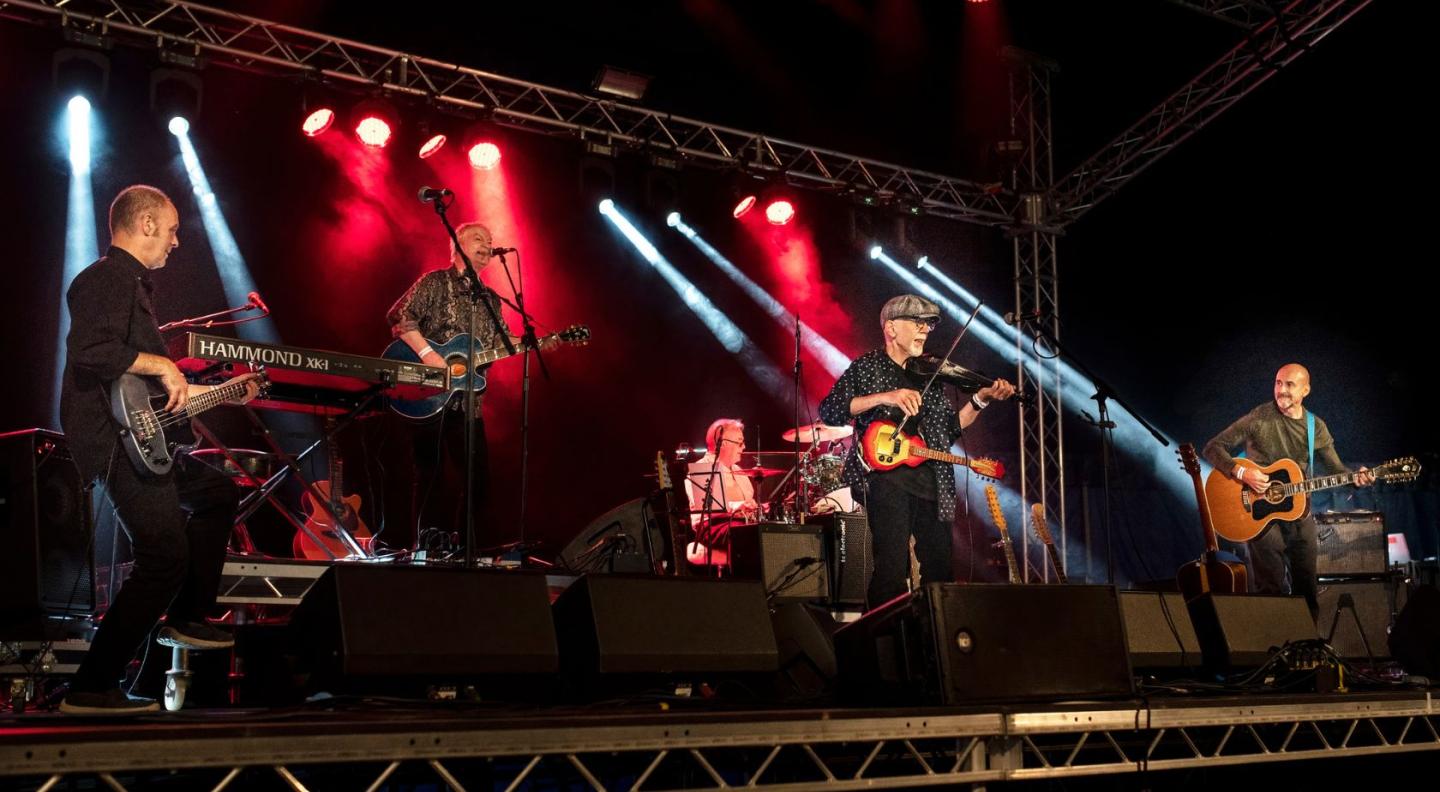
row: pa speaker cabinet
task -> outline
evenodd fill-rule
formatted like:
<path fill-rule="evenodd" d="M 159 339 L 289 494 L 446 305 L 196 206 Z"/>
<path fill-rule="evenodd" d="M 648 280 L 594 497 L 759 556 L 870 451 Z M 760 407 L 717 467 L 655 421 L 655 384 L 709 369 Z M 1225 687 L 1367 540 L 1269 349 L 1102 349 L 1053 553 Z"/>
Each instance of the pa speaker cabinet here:
<path fill-rule="evenodd" d="M 95 599 L 89 501 L 63 435 L 51 431 L 36 429 L 0 434 L 0 549 L 0 640 L 43 639 L 46 615 L 81 617 L 93 615 Z"/>
<path fill-rule="evenodd" d="M 826 560 L 828 555 L 822 529 L 815 525 L 762 523 L 732 526 L 729 531 L 729 546 L 731 569 L 736 578 L 761 581 L 774 602 L 828 602 L 830 598 L 830 579 Z"/>
<path fill-rule="evenodd" d="M 1206 667 L 1217 671 L 1258 667 L 1268 660 L 1272 650 L 1289 642 L 1318 639 L 1319 634 L 1304 597 L 1231 594 L 1206 594 L 1189 602 L 1190 612 L 1202 650 Z"/>
<path fill-rule="evenodd" d="M 1201 648 L 1183 596 L 1177 592 L 1121 591 L 1120 604 L 1131 663 L 1135 669 L 1163 670 L 1168 669 L 1180 670 L 1200 667 L 1202 663 Z"/>
<path fill-rule="evenodd" d="M 959 703 L 994 700 L 1125 696 L 1133 693 L 1133 682 L 1117 590 L 1110 586 L 964 585 L 934 583 L 882 605 L 835 634 L 842 693 L 848 700 L 872 703 Z"/>
<path fill-rule="evenodd" d="M 771 674 L 778 669 L 778 650 L 763 586 L 759 581 L 719 580 L 691 577 L 647 577 L 624 575 L 586 575 L 567 588 L 552 606 L 565 674 L 575 688 L 582 690 L 611 685 L 642 684 L 664 679 L 698 680 L 760 673 Z"/>
<path fill-rule="evenodd" d="M 1317 627 L 1322 636 L 1327 636 L 1331 644 L 1342 657 L 1356 660 L 1389 659 L 1389 637 L 1396 618 L 1407 602 L 1408 588 L 1402 576 L 1394 575 L 1375 579 L 1320 579 L 1317 596 L 1319 608 Z"/>
<path fill-rule="evenodd" d="M 308 591 L 290 620 L 293 639 L 323 681 L 388 679 L 440 683 L 476 679 L 488 675 L 532 675 L 558 672 L 559 662 L 557 642 L 549 608 L 549 595 L 545 576 L 524 572 L 428 567 L 392 567 L 342 564 L 331 567 Z"/>
<path fill-rule="evenodd" d="M 1388 546 L 1383 514 L 1369 511 L 1320 513 L 1314 516 L 1317 526 L 1317 549 L 1316 570 L 1318 575 L 1383 575 L 1388 569 Z"/>

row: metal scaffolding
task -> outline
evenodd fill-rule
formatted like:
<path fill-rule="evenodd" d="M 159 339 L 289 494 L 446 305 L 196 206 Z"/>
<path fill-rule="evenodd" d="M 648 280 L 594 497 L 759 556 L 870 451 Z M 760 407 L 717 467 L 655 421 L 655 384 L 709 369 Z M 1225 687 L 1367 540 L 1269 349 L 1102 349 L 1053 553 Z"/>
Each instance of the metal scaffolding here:
<path fill-rule="evenodd" d="M 203 57 L 214 64 L 272 75 L 310 76 L 355 89 L 383 91 L 507 126 L 545 133 L 570 135 L 713 165 L 734 166 L 781 175 L 797 186 L 858 191 L 883 203 L 891 201 L 922 207 L 929 214 L 987 225 L 1009 222 L 1011 198 L 994 186 L 807 145 L 566 90 L 178 0 L 151 3 L 140 0 L 11 0 L 0 3 L 0 15 L 37 23 L 54 23 L 107 41 Z"/>
<path fill-rule="evenodd" d="M 547 724 L 521 718 L 469 717 L 417 722 L 399 718 L 349 724 L 335 712 L 305 720 L 292 713 L 268 723 L 240 716 L 232 724 L 159 723 L 152 719 L 106 730 L 68 726 L 66 739 L 56 739 L 55 729 L 33 728 L 0 745 L 0 776 L 8 789 L 45 789 L 95 778 L 112 789 L 142 788 L 157 779 L 195 789 L 251 788 L 263 784 L 292 789 L 366 789 L 443 782 L 453 789 L 537 786 L 646 790 L 745 786 L 763 789 L 873 789 L 1119 774 L 1353 756 L 1391 755 L 1440 749 L 1440 713 L 1427 693 L 1415 692 L 1279 702 L 1087 706 L 956 714 L 922 710 L 906 715 L 871 716 L 857 711 L 761 712 L 720 717 L 674 713 L 666 717 L 552 719 Z"/>

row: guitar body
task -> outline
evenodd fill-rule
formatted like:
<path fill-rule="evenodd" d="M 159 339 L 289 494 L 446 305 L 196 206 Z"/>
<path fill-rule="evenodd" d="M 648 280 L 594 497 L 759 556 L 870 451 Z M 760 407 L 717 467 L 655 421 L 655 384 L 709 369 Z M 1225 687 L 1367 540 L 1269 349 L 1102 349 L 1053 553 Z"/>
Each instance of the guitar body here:
<path fill-rule="evenodd" d="M 1219 553 L 1206 553 L 1199 559 L 1184 565 L 1177 570 L 1177 586 L 1187 602 L 1206 593 L 1219 593 L 1242 594 L 1248 591 L 1247 571 L 1244 564 L 1238 560 L 1227 560 Z"/>
<path fill-rule="evenodd" d="M 925 462 L 925 458 L 914 453 L 914 449 L 922 449 L 926 447 L 924 440 L 917 435 L 911 436 L 899 432 L 897 426 L 891 423 L 882 421 L 875 421 L 870 424 L 862 438 L 862 457 L 870 469 L 880 471 L 891 470 L 903 464 L 915 468 Z"/>
<path fill-rule="evenodd" d="M 327 506 L 310 492 L 305 492 L 303 500 L 307 514 L 306 527 L 321 540 L 319 545 L 304 531 L 297 531 L 292 546 L 296 558 L 327 561 L 336 558 L 345 558 L 352 555 L 352 551 L 335 530 L 333 517 Z M 358 517 L 362 499 L 358 494 L 343 497 L 331 503 L 341 515 L 341 525 L 353 536 L 363 549 L 369 552 L 372 537 L 365 523 Z M 331 497 L 331 486 L 329 481 L 319 481 L 314 483 L 328 501 Z"/>
<path fill-rule="evenodd" d="M 1241 482 L 1219 470 L 1212 470 L 1206 479 L 1205 492 L 1210 508 L 1215 531 L 1218 535 L 1235 542 L 1246 542 L 1255 539 L 1274 522 L 1302 519 L 1309 511 L 1309 496 L 1303 492 L 1283 493 L 1283 486 L 1301 481 L 1302 475 L 1299 465 L 1292 460 L 1282 459 L 1264 468 L 1244 458 L 1236 460 L 1237 464 L 1262 471 L 1270 477 L 1271 484 L 1265 493 L 1256 493 Z"/>
<path fill-rule="evenodd" d="M 414 400 L 390 398 L 389 407 L 403 417 L 418 420 L 428 419 L 440 413 L 455 394 L 468 388 L 483 394 L 487 384 L 486 379 L 479 369 L 472 371 L 467 362 L 469 347 L 469 334 L 458 334 L 442 344 L 427 340 L 436 353 L 445 359 L 449 380 L 448 390 L 426 398 Z M 419 363 L 420 359 L 406 342 L 397 338 L 382 353 L 382 357 L 395 360 Z"/>
<path fill-rule="evenodd" d="M 160 422 L 161 418 L 155 411 L 166 403 L 166 393 L 153 378 L 125 373 L 112 382 L 110 388 L 110 401 L 113 418 L 128 429 L 122 432 L 121 443 L 134 467 L 144 476 L 159 477 L 169 472 L 174 462 L 173 449 Z"/>
<path fill-rule="evenodd" d="M 528 349 L 517 344 L 514 354 L 505 348 L 477 350 L 472 364 L 469 355 L 470 335 L 461 333 L 441 344 L 427 338 L 427 344 L 445 360 L 449 381 L 447 390 L 426 398 L 413 400 L 390 398 L 389 403 L 392 410 L 404 417 L 417 420 L 424 420 L 439 414 L 455 394 L 468 389 L 482 394 L 487 386 L 486 378 L 482 373 L 489 364 L 508 357 L 525 353 Z M 572 325 L 560 331 L 538 339 L 536 345 L 543 350 L 559 344 L 586 344 L 590 339 L 590 331 L 585 325 Z M 407 362 L 420 362 L 419 358 L 404 340 L 396 339 L 382 352 L 382 357 Z"/>

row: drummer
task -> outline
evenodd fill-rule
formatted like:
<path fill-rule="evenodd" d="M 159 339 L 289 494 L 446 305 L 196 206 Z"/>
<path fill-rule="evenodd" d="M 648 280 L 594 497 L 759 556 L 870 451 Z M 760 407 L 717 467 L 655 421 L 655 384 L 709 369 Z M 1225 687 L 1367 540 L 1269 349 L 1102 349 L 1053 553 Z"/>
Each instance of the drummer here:
<path fill-rule="evenodd" d="M 745 445 L 743 421 L 731 418 L 719 418 L 712 423 L 706 433 L 706 455 L 688 466 L 686 488 L 690 505 L 692 526 L 696 529 L 697 546 L 692 545 L 688 554 L 693 563 L 720 566 L 728 565 L 728 532 L 732 524 L 753 521 L 759 512 L 753 485 L 746 472 L 738 467 Z"/>

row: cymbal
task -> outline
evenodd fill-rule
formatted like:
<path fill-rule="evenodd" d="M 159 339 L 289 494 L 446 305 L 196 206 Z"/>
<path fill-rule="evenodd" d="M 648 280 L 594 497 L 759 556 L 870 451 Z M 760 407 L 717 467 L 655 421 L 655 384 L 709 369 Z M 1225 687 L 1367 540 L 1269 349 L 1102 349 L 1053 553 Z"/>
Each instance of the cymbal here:
<path fill-rule="evenodd" d="M 785 442 L 795 442 L 797 438 L 801 442 L 826 442 L 843 439 L 852 435 L 854 430 L 852 425 L 840 426 L 831 426 L 819 422 L 785 430 L 781 436 Z"/>

